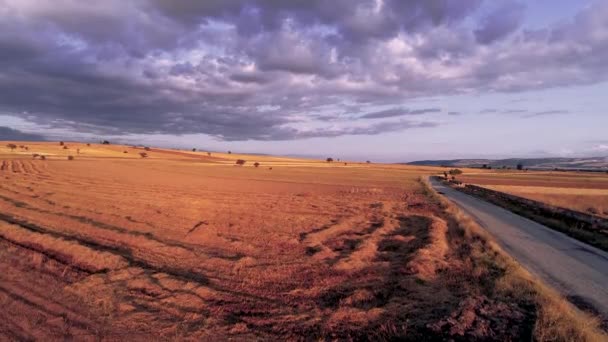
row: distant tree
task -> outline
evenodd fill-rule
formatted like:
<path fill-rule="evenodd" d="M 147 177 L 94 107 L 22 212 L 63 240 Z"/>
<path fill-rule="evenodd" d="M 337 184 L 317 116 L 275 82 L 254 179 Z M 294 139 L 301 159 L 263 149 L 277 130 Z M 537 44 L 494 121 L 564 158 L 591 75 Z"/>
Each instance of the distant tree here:
<path fill-rule="evenodd" d="M 104 140 L 103 139 L 102 144 L 107 145 L 111 144 L 110 143 L 108 140 Z"/>
<path fill-rule="evenodd" d="M 366 163 L 369 164 L 372 162 L 368 160 L 367 159 Z"/>
<path fill-rule="evenodd" d="M 74 156 L 70 155 L 66 158 L 71 161 L 72 160 L 74 160 Z"/>
<path fill-rule="evenodd" d="M 89 143 L 85 144 L 90 147 L 92 145 Z"/>
<path fill-rule="evenodd" d="M 460 169 L 451 169 L 450 171 L 449 169 L 449 174 L 452 175 L 459 175 L 463 173 Z"/>
<path fill-rule="evenodd" d="M 343 164 L 346 166 L 349 164 L 345 163 Z"/>
<path fill-rule="evenodd" d="M 63 149 L 69 149 L 67 145 L 65 145 L 64 144 Z"/>
<path fill-rule="evenodd" d="M 62 142 L 61 140 L 59 143 L 60 146 L 63 146 L 64 144 L 63 140 Z"/>
<path fill-rule="evenodd" d="M 260 166 L 260 163 L 259 162 L 255 162 L 254 164 L 254 168 L 255 166 L 256 168 Z"/>
<path fill-rule="evenodd" d="M 46 160 L 46 156 L 42 155 L 40 157 L 41 160 Z"/>
<path fill-rule="evenodd" d="M 523 165 L 522 163 L 518 163 L 516 167 L 518 171 L 519 170 L 523 170 Z"/>
<path fill-rule="evenodd" d="M 327 161 L 329 163 L 334 161 L 333 158 L 329 157 L 326 159 L 326 163 Z"/>
<path fill-rule="evenodd" d="M 40 154 L 35 153 L 32 155 L 34 160 L 35 159 L 40 156 L 38 155 Z"/>
<path fill-rule="evenodd" d="M 148 156 L 149 155 L 145 152 L 141 152 L 138 154 L 142 157 L 140 158 L 147 158 Z"/>
<path fill-rule="evenodd" d="M 146 147 L 148 146 L 144 147 L 144 150 L 149 151 L 150 151 L 150 147 Z"/>
<path fill-rule="evenodd" d="M 197 149 L 196 148 L 192 148 L 192 152 L 196 152 Z"/>
<path fill-rule="evenodd" d="M 8 148 L 12 150 L 10 151 L 14 151 L 17 147 L 17 145 L 12 143 L 10 143 L 6 145 L 7 147 Z"/>
<path fill-rule="evenodd" d="M 243 166 L 246 162 L 246 161 L 242 159 L 238 159 L 236 162 L 236 165 Z"/>
<path fill-rule="evenodd" d="M 77 154 L 80 154 L 80 149 L 78 148 L 77 150 Z"/>
<path fill-rule="evenodd" d="M 232 154 L 232 153 L 229 149 L 228 154 Z"/>
<path fill-rule="evenodd" d="M 448 174 L 445 170 L 444 172 L 443 175 L 444 173 L 444 177 L 447 181 L 448 177 Z"/>
<path fill-rule="evenodd" d="M 483 164 L 482 167 L 482 169 L 487 169 L 488 167 L 488 165 L 487 164 Z"/>
<path fill-rule="evenodd" d="M 206 155 L 211 156 L 211 153 L 209 152 L 206 153 L 208 154 Z"/>

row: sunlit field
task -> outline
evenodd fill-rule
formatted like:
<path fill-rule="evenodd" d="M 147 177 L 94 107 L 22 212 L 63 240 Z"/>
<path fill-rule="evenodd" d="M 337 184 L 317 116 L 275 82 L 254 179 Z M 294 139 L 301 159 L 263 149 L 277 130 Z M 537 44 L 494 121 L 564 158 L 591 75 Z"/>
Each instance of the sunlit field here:
<path fill-rule="evenodd" d="M 476 174 L 465 173 L 459 179 L 467 183 L 479 185 L 492 189 L 535 200 L 552 205 L 600 216 L 608 217 L 608 174 L 604 173 L 574 172 L 539 172 L 530 171 L 526 172 L 488 172 Z"/>

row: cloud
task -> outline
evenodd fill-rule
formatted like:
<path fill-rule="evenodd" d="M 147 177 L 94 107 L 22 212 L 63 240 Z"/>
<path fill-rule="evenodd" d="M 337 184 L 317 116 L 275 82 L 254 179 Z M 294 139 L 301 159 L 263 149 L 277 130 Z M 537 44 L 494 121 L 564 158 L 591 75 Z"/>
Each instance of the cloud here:
<path fill-rule="evenodd" d="M 450 111 L 449 110 L 448 115 L 454 116 L 458 116 L 464 114 L 461 112 L 454 111 Z"/>
<path fill-rule="evenodd" d="M 41 124 L 95 134 L 185 134 L 202 133 L 223 140 L 246 140 L 299 139 L 365 132 L 365 128 L 352 128 L 347 120 L 334 120 L 336 127 L 331 130 L 309 130 L 333 115 L 339 119 L 346 107 L 355 104 L 366 119 L 399 117 L 440 111 L 436 109 L 407 110 L 402 108 L 408 100 L 466 93 L 517 92 L 563 86 L 598 83 L 608 81 L 608 37 L 605 23 L 608 18 L 608 3 L 598 1 L 566 21 L 541 29 L 529 29 L 522 26 L 524 7 L 515 3 L 500 6 L 490 5 L 487 14 L 481 0 L 445 1 L 411 0 L 338 0 L 334 1 L 218 0 L 151 0 L 129 1 L 110 0 L 88 4 L 72 0 L 60 0 L 42 3 L 34 0 L 0 0 L 0 112 L 20 116 L 24 111 L 29 113 L 28 120 Z M 379 127 L 369 121 L 368 133 Z M 416 128 L 404 123 L 399 129 Z M 378 112 L 376 108 L 394 108 Z"/>
<path fill-rule="evenodd" d="M 545 116 L 550 116 L 566 114 L 570 113 L 569 111 L 565 110 L 549 110 L 547 111 L 543 111 L 537 112 L 530 114 L 522 116 L 524 118 L 531 118 Z"/>
<path fill-rule="evenodd" d="M 28 133 L 24 132 L 8 127 L 0 126 L 0 141 L 41 141 L 46 140 L 44 136 L 38 134 L 32 133 Z"/>
<path fill-rule="evenodd" d="M 608 144 L 598 144 L 592 148 L 593 151 L 604 152 L 608 152 Z"/>
<path fill-rule="evenodd" d="M 393 108 L 390 109 L 368 113 L 364 115 L 360 116 L 360 118 L 367 119 L 374 119 L 394 117 L 400 116 L 413 115 L 419 115 L 429 113 L 436 113 L 442 110 L 438 108 L 434 108 L 418 109 L 413 110 L 401 108 Z"/>
<path fill-rule="evenodd" d="M 478 29 L 474 31 L 475 36 L 477 41 L 482 44 L 487 45 L 504 38 L 519 28 L 523 20 L 525 6 L 518 2 L 508 2 L 499 7 L 483 18 Z"/>

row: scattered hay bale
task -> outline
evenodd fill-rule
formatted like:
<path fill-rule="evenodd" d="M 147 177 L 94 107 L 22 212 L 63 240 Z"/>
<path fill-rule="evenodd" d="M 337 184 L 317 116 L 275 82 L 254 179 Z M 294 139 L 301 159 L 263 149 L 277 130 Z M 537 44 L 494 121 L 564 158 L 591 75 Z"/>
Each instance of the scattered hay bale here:
<path fill-rule="evenodd" d="M 125 153 L 125 154 L 129 152 L 125 150 L 122 152 Z"/>
<path fill-rule="evenodd" d="M 35 153 L 31 156 L 33 156 L 33 159 L 35 159 L 40 156 L 38 153 Z"/>

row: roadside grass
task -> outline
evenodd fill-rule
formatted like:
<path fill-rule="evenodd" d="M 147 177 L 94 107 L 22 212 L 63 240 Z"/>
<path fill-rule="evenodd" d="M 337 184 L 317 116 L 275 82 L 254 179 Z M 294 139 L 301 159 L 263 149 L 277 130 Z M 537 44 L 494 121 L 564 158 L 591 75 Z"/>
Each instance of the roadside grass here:
<path fill-rule="evenodd" d="M 536 313 L 532 328 L 534 341 L 608 341 L 608 335 L 604 333 L 600 327 L 601 322 L 598 318 L 579 310 L 554 290 L 543 283 L 527 271 L 506 253 L 483 228 L 451 202 L 438 194 L 429 183 L 427 179 L 420 178 L 429 196 L 437 201 L 448 216 L 454 220 L 464 233 L 465 239 L 471 241 L 473 246 L 475 241 L 483 241 L 482 245 L 490 247 L 486 250 L 481 250 L 477 247 L 476 255 L 485 261 L 487 267 L 493 267 L 501 270 L 495 282 L 494 295 L 498 297 L 511 298 L 515 301 L 534 304 Z"/>

